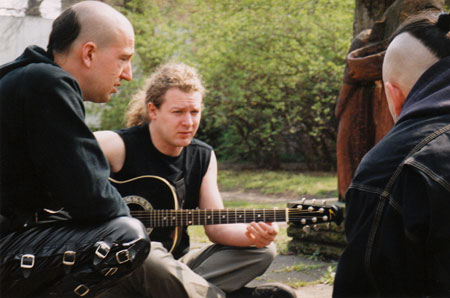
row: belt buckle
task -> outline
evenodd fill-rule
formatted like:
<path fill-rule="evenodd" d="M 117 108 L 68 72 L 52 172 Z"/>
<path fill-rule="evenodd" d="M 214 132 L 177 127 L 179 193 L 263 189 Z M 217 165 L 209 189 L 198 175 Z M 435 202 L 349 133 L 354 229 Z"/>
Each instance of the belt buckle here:
<path fill-rule="evenodd" d="M 106 243 L 102 241 L 98 243 L 100 244 L 99 245 L 96 250 L 95 253 L 99 258 L 104 259 L 108 254 L 110 250 L 110 246 Z"/>
<path fill-rule="evenodd" d="M 21 258 L 21 262 L 20 264 L 21 268 L 28 269 L 33 268 L 35 263 L 35 256 L 31 254 L 23 254 Z"/>
<path fill-rule="evenodd" d="M 65 265 L 70 266 L 74 265 L 76 257 L 76 252 L 74 251 L 65 251 L 63 257 L 62 263 Z"/>
<path fill-rule="evenodd" d="M 77 286 L 73 291 L 73 292 L 79 296 L 84 296 L 91 290 L 88 287 L 83 284 L 81 284 Z"/>
<path fill-rule="evenodd" d="M 125 249 L 116 253 L 116 259 L 119 265 L 120 264 L 130 261 L 130 255 L 128 250 L 126 249 Z"/>

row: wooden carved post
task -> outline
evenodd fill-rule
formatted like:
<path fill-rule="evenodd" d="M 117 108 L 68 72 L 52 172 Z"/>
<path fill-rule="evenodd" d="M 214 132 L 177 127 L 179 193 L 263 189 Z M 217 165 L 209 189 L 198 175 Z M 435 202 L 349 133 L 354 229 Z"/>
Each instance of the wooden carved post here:
<path fill-rule="evenodd" d="M 340 92 L 335 111 L 339 124 L 337 138 L 337 155 L 338 191 L 340 200 L 342 200 L 359 163 L 364 155 L 389 131 L 393 124 L 386 102 L 382 80 L 382 65 L 384 54 L 389 38 L 399 25 L 408 17 L 427 9 L 434 9 L 441 10 L 444 6 L 444 0 L 422 0 L 372 1 L 363 0 L 357 1 L 354 26 L 356 35 L 353 40 L 346 61 L 346 67 L 343 80 L 343 85 Z M 358 27 L 357 21 L 369 23 L 371 22 L 357 15 L 359 9 L 370 7 L 379 9 L 386 8 L 382 17 L 374 22 L 371 28 L 356 32 Z M 368 13 L 362 10 L 365 16 L 376 16 L 376 12 Z"/>

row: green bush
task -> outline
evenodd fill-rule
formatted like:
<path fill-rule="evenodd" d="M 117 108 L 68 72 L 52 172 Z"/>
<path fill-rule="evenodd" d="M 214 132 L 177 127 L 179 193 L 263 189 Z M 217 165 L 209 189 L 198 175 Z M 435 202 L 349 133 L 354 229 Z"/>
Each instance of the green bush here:
<path fill-rule="evenodd" d="M 136 33 L 136 51 L 139 57 L 139 68 L 145 76 L 161 63 L 173 60 L 180 61 L 195 66 L 201 73 L 208 91 L 206 96 L 202 124 L 198 136 L 215 147 L 220 160 L 244 160 L 252 162 L 262 167 L 277 168 L 283 160 L 302 160 L 311 169 L 331 169 L 335 164 L 336 120 L 334 116 L 334 107 L 341 83 L 346 53 L 352 38 L 352 28 L 354 0 L 201 0 L 157 1 L 132 0 L 127 2 L 125 12 L 133 23 Z M 119 118 L 123 105 L 105 110 L 104 119 Z M 113 127 L 105 121 L 102 126 Z"/>

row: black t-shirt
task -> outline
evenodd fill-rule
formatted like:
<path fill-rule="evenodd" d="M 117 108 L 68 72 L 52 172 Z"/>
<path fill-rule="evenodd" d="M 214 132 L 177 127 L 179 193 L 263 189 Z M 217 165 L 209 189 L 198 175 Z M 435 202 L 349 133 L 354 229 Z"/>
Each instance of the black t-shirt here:
<path fill-rule="evenodd" d="M 184 195 L 178 199 L 184 209 L 194 209 L 198 207 L 200 190 L 203 178 L 207 171 L 211 157 L 212 147 L 205 143 L 196 139 L 192 140 L 191 144 L 184 148 L 179 156 L 174 157 L 163 154 L 156 149 L 151 140 L 150 133 L 148 125 L 142 125 L 116 131 L 118 132 L 125 144 L 126 155 L 123 167 L 119 172 L 110 174 L 112 178 L 123 181 L 145 175 L 153 175 L 161 177 L 173 184 L 178 184 L 178 189 L 184 186 Z M 172 253 L 177 257 L 181 256 L 184 250 L 189 247 L 189 239 L 186 233 L 185 232 L 177 249 Z M 150 236 L 152 241 L 161 241 L 164 240 L 155 238 L 157 233 L 153 232 Z M 164 198 L 152 198 L 153 201 Z M 158 209 L 153 202 L 152 205 Z M 179 196 L 183 191 L 178 192 Z"/>

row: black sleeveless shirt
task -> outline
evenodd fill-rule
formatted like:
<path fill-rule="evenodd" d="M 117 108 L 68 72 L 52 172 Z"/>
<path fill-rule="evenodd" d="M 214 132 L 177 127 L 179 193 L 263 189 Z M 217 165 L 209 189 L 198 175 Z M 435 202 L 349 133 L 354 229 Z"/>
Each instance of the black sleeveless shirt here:
<path fill-rule="evenodd" d="M 116 131 L 123 140 L 125 144 L 126 156 L 122 169 L 116 173 L 111 173 L 111 177 L 117 180 L 125 180 L 144 175 L 155 175 L 163 178 L 174 184 L 184 179 L 184 197 L 178 200 L 183 202 L 182 208 L 187 209 L 194 209 L 198 207 L 200 190 L 202 180 L 208 169 L 212 151 L 212 147 L 205 143 L 194 138 L 189 146 L 184 147 L 180 155 L 176 157 L 166 155 L 158 151 L 152 143 L 148 125 L 142 125 Z M 189 238 L 185 229 L 180 243 L 173 253 L 175 257 L 180 257 L 189 247 Z M 161 241 L 164 239 L 155 239 L 153 231 L 150 237 L 152 241 Z"/>

